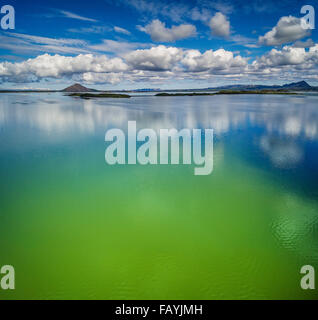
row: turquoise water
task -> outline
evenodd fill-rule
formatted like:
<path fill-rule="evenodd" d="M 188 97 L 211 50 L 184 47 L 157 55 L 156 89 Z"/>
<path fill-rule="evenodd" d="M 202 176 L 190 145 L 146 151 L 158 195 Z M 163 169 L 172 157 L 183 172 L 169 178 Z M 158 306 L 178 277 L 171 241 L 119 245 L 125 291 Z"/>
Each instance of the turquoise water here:
<path fill-rule="evenodd" d="M 16 290 L 8 292 L 0 289 L 0 299 L 281 299 L 317 299 L 317 291 L 305 291 L 300 288 L 300 267 L 307 264 L 318 267 L 318 96 L 237 95 L 233 96 L 169 97 L 140 96 L 129 99 L 82 100 L 57 94 L 42 94 L 0 94 L 0 266 L 7 264 L 14 265 L 16 272 Z M 120 128 L 126 131 L 129 119 L 136 121 L 139 128 L 163 129 L 168 128 L 213 128 L 215 134 L 214 157 L 214 173 L 209 176 L 193 176 L 194 166 L 110 166 L 105 163 L 105 131 L 111 128 Z"/>

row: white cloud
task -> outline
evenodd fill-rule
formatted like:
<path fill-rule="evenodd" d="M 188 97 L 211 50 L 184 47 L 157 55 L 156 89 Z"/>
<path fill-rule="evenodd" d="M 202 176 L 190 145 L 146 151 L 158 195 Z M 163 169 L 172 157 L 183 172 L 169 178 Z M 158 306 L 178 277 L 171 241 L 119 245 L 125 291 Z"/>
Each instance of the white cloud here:
<path fill-rule="evenodd" d="M 115 32 L 127 35 L 128 35 L 132 34 L 127 30 L 123 28 L 116 26 L 115 25 L 114 30 Z"/>
<path fill-rule="evenodd" d="M 23 62 L 17 63 L 12 63 L 6 62 L 0 63 L 0 77 L 9 81 L 18 77 L 28 77 L 33 76 L 37 78 L 60 78 L 64 76 L 71 76 L 75 74 L 90 72 L 98 73 L 121 72 L 127 70 L 128 67 L 121 58 L 114 58 L 110 59 L 105 56 L 94 56 L 90 54 L 84 55 L 79 55 L 75 57 L 69 57 L 58 55 L 54 55 L 44 54 L 33 59 L 29 59 Z"/>
<path fill-rule="evenodd" d="M 251 48 L 259 48 L 259 46 L 257 43 L 257 39 L 251 38 L 236 34 L 236 35 L 231 36 L 231 37 L 229 40 L 239 45 L 246 46 L 244 47 Z"/>
<path fill-rule="evenodd" d="M 314 45 L 316 46 L 311 47 L 308 51 L 304 48 L 295 48 L 290 46 L 286 46 L 282 48 L 282 50 L 273 49 L 268 53 L 264 55 L 253 63 L 253 65 L 259 68 L 263 68 L 287 66 L 296 66 L 302 69 L 306 69 L 318 66 L 318 44 Z"/>
<path fill-rule="evenodd" d="M 123 77 L 123 73 L 113 73 L 115 72 L 107 73 L 99 73 L 87 72 L 82 74 L 81 74 L 75 78 L 74 79 L 74 80 L 79 81 L 83 81 L 84 83 L 91 84 L 98 84 L 98 83 L 102 84 L 106 83 L 115 84 L 120 83 Z"/>
<path fill-rule="evenodd" d="M 267 54 L 266 54 L 259 59 L 258 62 L 263 65 L 267 67 L 274 67 L 286 65 L 298 65 L 302 63 L 304 63 L 306 54 L 305 50 L 302 48 L 294 48 L 287 46 L 280 50 L 273 49 Z"/>
<path fill-rule="evenodd" d="M 211 11 L 205 8 L 200 8 L 194 7 L 190 12 L 191 15 L 190 18 L 195 21 L 201 21 L 204 23 L 208 22 L 211 17 Z"/>
<path fill-rule="evenodd" d="M 108 26 L 102 26 L 92 25 L 94 26 L 87 27 L 75 28 L 71 28 L 67 30 L 68 32 L 77 33 L 81 33 L 83 34 L 88 33 L 101 34 L 114 31 L 112 30 L 114 29 Z"/>
<path fill-rule="evenodd" d="M 138 0 L 128 0 L 130 1 L 122 0 L 115 0 L 119 4 L 123 3 L 124 4 L 132 7 L 138 11 L 143 13 L 143 15 L 148 15 L 152 17 L 156 17 L 160 16 L 171 19 L 172 21 L 179 22 L 183 20 L 184 16 L 188 14 L 190 10 L 189 5 L 185 3 L 179 2 L 181 3 L 175 2 L 173 3 L 165 1 Z"/>
<path fill-rule="evenodd" d="M 183 54 L 182 50 L 174 47 L 168 47 L 162 45 L 155 47 L 150 49 L 138 50 L 134 51 L 130 53 L 125 57 L 128 64 L 132 66 L 134 69 L 143 70 L 161 71 L 168 70 L 172 69 L 177 62 L 181 60 Z"/>
<path fill-rule="evenodd" d="M 191 19 L 195 21 L 199 21 L 206 22 L 212 16 L 212 12 L 219 11 L 225 14 L 231 14 L 235 9 L 231 1 L 225 0 L 203 0 L 189 1 L 185 0 L 176 1 L 162 0 L 158 1 L 150 0 L 116 0 L 115 2 L 119 5 L 123 4 L 131 7 L 142 13 L 144 17 L 146 15 L 152 19 L 162 17 L 175 22 L 180 23 L 186 19 Z"/>
<path fill-rule="evenodd" d="M 259 43 L 263 45 L 274 46 L 289 43 L 301 39 L 310 35 L 310 31 L 303 29 L 301 25 L 301 19 L 291 16 L 281 17 L 277 24 L 272 30 L 268 32 L 263 36 L 259 37 Z"/>
<path fill-rule="evenodd" d="M 65 17 L 68 18 L 84 21 L 95 22 L 97 22 L 97 20 L 89 18 L 67 11 L 60 10 L 59 12 Z"/>
<path fill-rule="evenodd" d="M 235 74 L 243 72 L 247 65 L 247 59 L 240 56 L 235 56 L 232 52 L 221 49 L 215 51 L 209 50 L 203 53 L 197 50 L 182 50 L 178 48 L 161 45 L 150 49 L 134 51 L 125 56 L 127 64 L 130 65 L 133 70 L 156 71 L 168 71 L 172 72 L 172 76 L 177 76 L 188 77 L 188 74 L 200 73 L 215 74 Z"/>
<path fill-rule="evenodd" d="M 315 44 L 312 39 L 308 39 L 305 41 L 296 41 L 292 46 L 296 48 L 307 48 L 314 47 L 315 45 Z"/>
<path fill-rule="evenodd" d="M 23 53 L 28 52 L 41 53 L 46 52 L 60 53 L 67 54 L 65 53 L 74 54 L 89 53 L 85 47 L 87 44 L 84 40 L 74 39 L 59 39 L 44 37 L 30 35 L 18 33 L 6 33 L 6 35 L 0 35 L 0 48 L 7 49 L 16 52 Z"/>
<path fill-rule="evenodd" d="M 73 54 L 89 54 L 93 52 L 108 52 L 120 55 L 139 48 L 149 47 L 151 45 L 145 43 L 122 41 L 106 39 L 99 43 L 92 45 L 83 40 L 70 38 L 66 39 L 60 38 L 60 39 L 37 36 L 10 32 L 5 35 L 6 36 L 0 34 L 0 48 L 8 49 L 17 52 L 50 53 Z"/>
<path fill-rule="evenodd" d="M 106 40 L 101 44 L 93 46 L 86 45 L 88 49 L 97 52 L 112 51 L 116 57 L 111 58 L 103 54 L 96 55 L 90 54 L 82 54 L 71 56 L 42 54 L 33 59 L 29 59 L 21 62 L 0 62 L 0 82 L 13 82 L 18 83 L 38 81 L 42 79 L 72 79 L 89 83 L 108 83 L 115 84 L 122 81 L 163 83 L 169 80 L 183 80 L 187 79 L 206 80 L 228 79 L 257 81 L 273 79 L 286 82 L 312 79 L 318 81 L 318 43 L 309 48 L 286 46 L 279 50 L 274 48 L 264 55 L 249 63 L 249 58 L 243 57 L 238 53 L 222 49 L 205 51 L 193 50 L 161 45 L 140 49 L 143 44 L 116 41 L 112 40 Z M 40 38 L 35 41 L 49 43 L 44 46 L 57 46 L 64 48 L 63 43 L 73 43 L 73 40 L 53 39 Z M 31 36 L 19 37 L 19 41 L 30 41 Z"/>
<path fill-rule="evenodd" d="M 10 36 L 26 40 L 31 42 L 40 44 L 57 45 L 84 45 L 87 43 L 83 40 L 75 39 L 62 39 L 64 38 L 59 39 L 44 37 L 31 35 L 18 33 L 9 33 Z"/>
<path fill-rule="evenodd" d="M 209 25 L 211 29 L 213 35 L 221 37 L 228 37 L 230 34 L 230 23 L 225 15 L 224 16 L 221 12 L 217 12 L 210 20 Z"/>
<path fill-rule="evenodd" d="M 221 74 L 225 72 L 237 73 L 238 71 L 241 72 L 241 69 L 247 66 L 247 60 L 239 56 L 234 57 L 233 53 L 224 49 L 220 49 L 215 51 L 211 50 L 206 51 L 202 54 L 197 50 L 189 50 L 185 53 L 185 57 L 183 58 L 182 63 L 189 71 L 196 72 L 209 71 L 207 72 L 211 73 Z"/>
<path fill-rule="evenodd" d="M 196 34 L 196 26 L 189 24 L 182 24 L 178 26 L 172 26 L 171 28 L 167 28 L 164 23 L 157 19 L 148 24 L 144 28 L 140 29 L 150 35 L 153 41 L 160 42 L 175 42 L 175 41 L 191 37 Z"/>
<path fill-rule="evenodd" d="M 257 80 L 268 80 L 272 81 L 273 79 L 288 82 L 294 82 L 302 80 L 307 81 L 311 79 L 317 82 L 318 66 L 318 44 L 317 44 L 309 49 L 302 48 L 295 48 L 291 46 L 284 46 L 281 50 L 273 49 L 251 63 L 245 76 L 248 77 L 255 75 Z"/>
<path fill-rule="evenodd" d="M 89 49 L 100 52 L 106 52 L 115 53 L 119 55 L 121 55 L 130 51 L 143 47 L 147 47 L 150 45 L 143 43 L 133 42 L 121 41 L 106 39 L 100 44 L 92 45 L 89 46 Z"/>
<path fill-rule="evenodd" d="M 217 11 L 219 11 L 225 14 L 229 14 L 233 12 L 235 10 L 233 5 L 234 4 L 230 2 L 232 1 L 217 0 L 219 1 L 209 1 L 207 2 L 210 7 Z"/>

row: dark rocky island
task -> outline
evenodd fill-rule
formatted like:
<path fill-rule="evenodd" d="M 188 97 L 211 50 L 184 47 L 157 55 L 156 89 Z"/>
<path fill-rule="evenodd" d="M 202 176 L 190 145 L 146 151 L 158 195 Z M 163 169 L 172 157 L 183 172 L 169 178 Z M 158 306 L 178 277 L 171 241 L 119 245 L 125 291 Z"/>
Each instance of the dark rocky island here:
<path fill-rule="evenodd" d="M 93 89 L 87 88 L 77 83 L 73 85 L 66 88 L 62 90 L 62 92 L 79 93 L 92 92 L 96 92 L 98 91 Z"/>

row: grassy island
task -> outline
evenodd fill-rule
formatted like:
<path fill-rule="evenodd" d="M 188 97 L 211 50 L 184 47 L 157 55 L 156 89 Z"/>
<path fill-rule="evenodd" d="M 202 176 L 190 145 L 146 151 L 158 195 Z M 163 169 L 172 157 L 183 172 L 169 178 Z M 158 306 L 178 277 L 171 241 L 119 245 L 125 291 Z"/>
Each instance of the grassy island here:
<path fill-rule="evenodd" d="M 197 92 L 195 93 L 170 93 L 172 94 L 168 93 L 159 93 L 154 96 L 157 96 L 161 97 L 172 96 L 208 96 L 215 95 L 215 93 L 203 93 Z"/>
<path fill-rule="evenodd" d="M 293 95 L 298 94 L 289 91 L 277 90 L 222 90 L 217 92 L 211 93 L 203 93 L 198 92 L 194 93 L 195 92 L 189 93 L 159 93 L 155 95 L 161 97 L 176 96 L 209 96 L 220 95 L 241 94 L 266 94 L 287 95 Z"/>
<path fill-rule="evenodd" d="M 97 94 L 89 93 L 73 93 L 68 96 L 75 97 L 79 97 L 84 99 L 97 98 L 130 98 L 131 96 L 124 94 L 106 93 Z"/>
<path fill-rule="evenodd" d="M 216 93 L 215 94 L 215 95 L 234 94 L 271 94 L 278 95 L 276 94 L 283 95 L 281 94 L 285 95 L 285 94 L 289 95 L 298 94 L 285 90 L 268 90 L 264 89 L 266 90 L 222 90 Z"/>

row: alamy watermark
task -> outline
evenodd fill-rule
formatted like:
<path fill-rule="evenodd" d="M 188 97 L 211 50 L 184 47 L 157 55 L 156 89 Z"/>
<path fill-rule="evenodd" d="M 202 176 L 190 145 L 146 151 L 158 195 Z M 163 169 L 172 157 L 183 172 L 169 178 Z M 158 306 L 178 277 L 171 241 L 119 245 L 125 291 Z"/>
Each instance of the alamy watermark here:
<path fill-rule="evenodd" d="M 303 290 L 314 290 L 315 288 L 315 270 L 313 266 L 309 265 L 306 265 L 301 268 L 300 273 L 303 275 L 300 282 L 300 285 Z"/>
<path fill-rule="evenodd" d="M 311 30 L 315 29 L 315 10 L 313 6 L 309 5 L 306 5 L 302 7 L 300 13 L 304 15 L 306 15 L 301 18 L 301 27 L 306 30 Z"/>
<path fill-rule="evenodd" d="M 15 29 L 15 10 L 13 6 L 9 5 L 3 5 L 0 10 L 1 14 L 0 18 L 1 18 L 0 24 L 2 29 L 5 30 L 12 29 L 10 30 Z"/>
<path fill-rule="evenodd" d="M 9 265 L 5 265 L 0 268 L 0 289 L 5 290 L 14 290 L 15 288 L 15 270 L 13 266 Z"/>
<path fill-rule="evenodd" d="M 107 147 L 105 153 L 105 159 L 107 164 L 112 165 L 126 165 L 124 164 L 134 165 L 138 163 L 141 165 L 166 165 L 170 164 L 175 165 L 181 164 L 190 165 L 194 163 L 197 167 L 193 170 L 195 175 L 208 175 L 212 173 L 213 169 L 213 129 L 207 129 L 203 130 L 199 129 L 183 129 L 179 131 L 176 129 L 159 129 L 159 137 L 154 129 L 143 129 L 137 132 L 137 126 L 136 121 L 128 121 L 128 131 L 127 138 L 123 130 L 119 129 L 111 129 L 106 132 L 105 137 L 105 141 L 110 143 Z"/>

